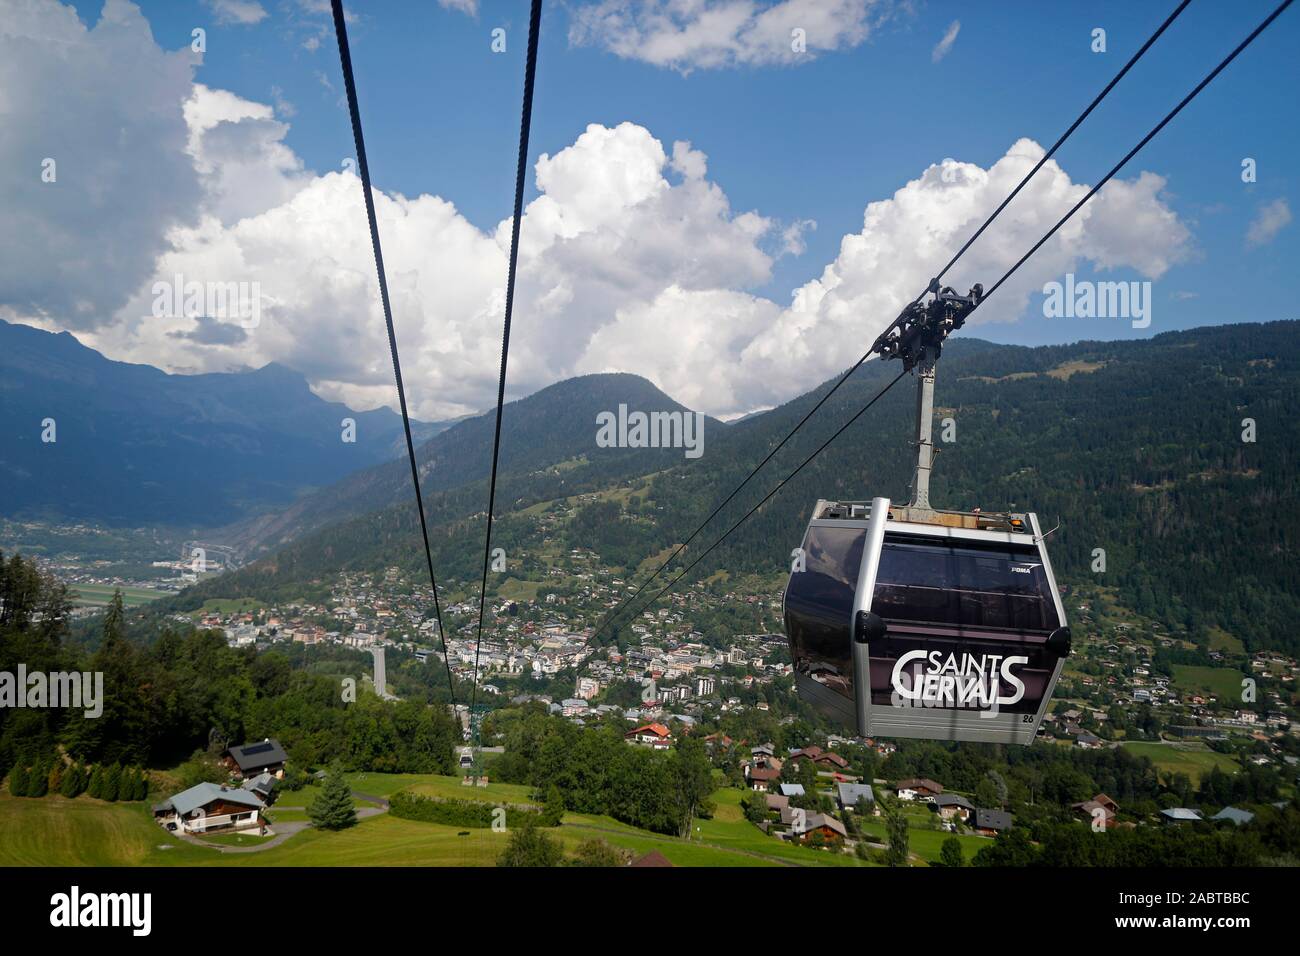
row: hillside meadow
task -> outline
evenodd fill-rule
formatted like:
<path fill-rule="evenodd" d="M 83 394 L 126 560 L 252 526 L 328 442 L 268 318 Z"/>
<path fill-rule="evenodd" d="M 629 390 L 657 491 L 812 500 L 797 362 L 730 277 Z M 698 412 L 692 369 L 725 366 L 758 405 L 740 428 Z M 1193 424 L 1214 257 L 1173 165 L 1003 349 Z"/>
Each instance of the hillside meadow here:
<path fill-rule="evenodd" d="M 251 852 L 227 852 L 187 841 L 165 832 L 153 822 L 149 803 L 110 803 L 87 797 L 18 798 L 0 792 L 0 866 L 493 866 L 507 839 L 507 834 L 399 819 L 384 813 L 362 819 L 356 826 L 338 833 L 306 829 L 273 846 Z M 766 836 L 742 817 L 739 790 L 720 790 L 714 795 L 719 807 L 713 820 L 699 820 L 690 840 L 640 830 L 604 816 L 566 813 L 561 826 L 549 831 L 571 854 L 583 840 L 601 839 L 636 856 L 657 850 L 677 866 L 818 866 L 867 865 L 855 858 L 794 846 Z M 464 787 L 456 776 L 362 773 L 347 775 L 355 793 L 384 798 L 405 787 L 429 796 L 527 804 L 532 803 L 529 787 L 500 784 L 479 788 Z M 306 821 L 306 808 L 317 789 L 310 787 L 283 794 L 268 814 L 273 824 Z M 228 849 L 254 847 L 263 840 L 255 836 L 215 835 L 206 839 Z M 358 808 L 374 805 L 359 799 Z"/>

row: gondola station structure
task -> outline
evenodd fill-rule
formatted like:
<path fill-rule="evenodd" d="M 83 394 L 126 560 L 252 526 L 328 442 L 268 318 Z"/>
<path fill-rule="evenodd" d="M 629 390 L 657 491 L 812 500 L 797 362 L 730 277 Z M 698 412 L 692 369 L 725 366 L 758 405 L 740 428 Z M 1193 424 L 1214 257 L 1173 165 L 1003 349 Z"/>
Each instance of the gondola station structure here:
<path fill-rule="evenodd" d="M 867 501 L 817 501 L 793 564 L 782 608 L 799 694 L 821 712 L 859 735 L 1028 744 L 1035 736 L 1070 648 L 1070 634 L 1037 515 L 1030 513 L 990 513 L 935 509 L 929 500 L 935 372 L 943 343 L 982 299 L 979 284 L 964 297 L 934 281 L 929 302 L 913 301 L 872 346 L 885 359 L 898 359 L 917 376 L 917 460 L 909 504 L 897 506 L 883 496 Z"/>

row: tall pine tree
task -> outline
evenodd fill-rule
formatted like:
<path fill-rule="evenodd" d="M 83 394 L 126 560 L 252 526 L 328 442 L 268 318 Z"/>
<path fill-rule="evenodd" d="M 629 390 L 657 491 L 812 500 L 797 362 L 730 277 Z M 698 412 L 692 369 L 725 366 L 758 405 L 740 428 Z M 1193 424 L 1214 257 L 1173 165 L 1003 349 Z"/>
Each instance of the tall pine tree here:
<path fill-rule="evenodd" d="M 321 829 L 340 830 L 354 825 L 357 821 L 353 800 L 349 787 L 340 771 L 332 769 L 327 775 L 320 793 L 308 807 L 308 815 L 313 825 Z"/>
<path fill-rule="evenodd" d="M 75 763 L 65 770 L 60 787 L 60 793 L 67 798 L 74 798 L 79 795 L 83 788 L 82 769 L 80 764 Z"/>
<path fill-rule="evenodd" d="M 25 796 L 27 791 L 28 781 L 28 772 L 26 768 L 20 765 L 16 765 L 12 770 L 9 776 L 9 787 L 10 791 L 13 796 Z"/>
<path fill-rule="evenodd" d="M 119 799 L 119 789 L 121 785 L 123 771 L 119 764 L 113 763 L 104 774 L 101 798 L 108 801 L 115 801 Z"/>

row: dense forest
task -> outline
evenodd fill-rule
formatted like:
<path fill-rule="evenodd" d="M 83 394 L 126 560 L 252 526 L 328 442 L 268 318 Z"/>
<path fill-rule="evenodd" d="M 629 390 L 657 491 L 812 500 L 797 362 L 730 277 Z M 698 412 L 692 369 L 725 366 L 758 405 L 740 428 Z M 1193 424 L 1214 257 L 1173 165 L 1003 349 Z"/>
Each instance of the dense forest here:
<path fill-rule="evenodd" d="M 102 618 L 102 636 L 93 654 L 66 640 L 68 605 L 66 589 L 19 556 L 0 556 L 0 672 L 16 673 L 20 663 L 29 672 L 103 672 L 103 714 L 87 717 L 82 710 L 58 708 L 0 708 L 0 776 L 14 767 L 44 766 L 59 755 L 87 764 L 158 767 L 176 764 L 197 751 L 214 751 L 249 740 L 276 736 L 301 770 L 338 762 L 343 769 L 394 772 L 451 772 L 458 731 L 445 707 L 428 706 L 423 699 L 388 702 L 368 693 L 358 693 L 354 702 L 345 701 L 340 679 L 295 665 L 289 656 L 274 650 L 259 654 L 252 648 L 230 648 L 220 632 L 164 627 L 146 647 L 126 636 L 120 597 Z"/>

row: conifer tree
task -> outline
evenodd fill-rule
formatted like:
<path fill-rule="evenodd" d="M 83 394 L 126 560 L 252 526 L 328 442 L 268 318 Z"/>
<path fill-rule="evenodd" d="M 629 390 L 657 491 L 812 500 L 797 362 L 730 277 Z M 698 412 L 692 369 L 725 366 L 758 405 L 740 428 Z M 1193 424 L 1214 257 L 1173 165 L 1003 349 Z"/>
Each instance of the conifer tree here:
<path fill-rule="evenodd" d="M 142 768 L 137 768 L 134 775 L 134 784 L 132 794 L 132 799 L 136 801 L 141 801 L 147 799 L 148 795 L 148 779 L 147 772 Z"/>
<path fill-rule="evenodd" d="M 111 802 L 119 799 L 119 790 L 122 779 L 122 767 L 115 762 L 105 773 L 102 786 L 101 798 Z"/>
<path fill-rule="evenodd" d="M 11 770 L 9 778 L 9 787 L 10 791 L 13 796 L 25 796 L 27 791 L 28 781 L 28 772 L 26 768 L 18 765 Z"/>
<path fill-rule="evenodd" d="M 340 771 L 333 769 L 327 774 L 321 792 L 312 802 L 308 808 L 308 815 L 313 825 L 321 829 L 340 830 L 354 825 L 357 821 L 353 800 L 350 790 Z"/>
<path fill-rule="evenodd" d="M 79 764 L 75 763 L 65 771 L 58 791 L 66 798 L 75 798 L 81 791 L 81 768 Z"/>
<path fill-rule="evenodd" d="M 104 780 L 104 774 L 102 766 L 96 765 L 90 774 L 87 790 L 87 793 L 93 798 L 102 799 Z"/>
<path fill-rule="evenodd" d="M 32 797 L 44 797 L 47 793 L 47 769 L 43 763 L 37 765 L 30 771 L 27 782 L 26 795 Z"/>

